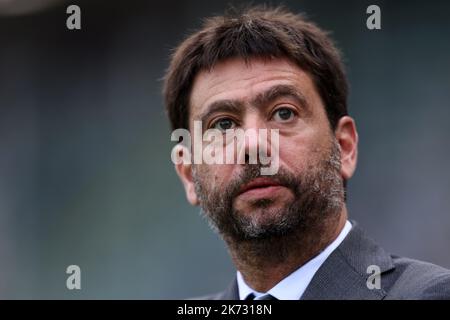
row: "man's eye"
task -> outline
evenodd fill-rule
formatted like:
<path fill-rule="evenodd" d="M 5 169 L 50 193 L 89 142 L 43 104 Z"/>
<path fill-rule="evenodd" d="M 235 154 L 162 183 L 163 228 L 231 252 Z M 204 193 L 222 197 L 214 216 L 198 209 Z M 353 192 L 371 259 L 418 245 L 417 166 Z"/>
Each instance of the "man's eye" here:
<path fill-rule="evenodd" d="M 292 120 L 295 115 L 295 114 L 291 109 L 287 108 L 280 108 L 274 113 L 273 117 L 275 121 L 284 122 L 291 120 Z"/>
<path fill-rule="evenodd" d="M 236 125 L 234 121 L 229 118 L 222 118 L 224 119 L 220 119 L 213 124 L 212 127 L 212 128 L 217 129 L 221 131 L 224 131 L 229 129 L 233 129 Z"/>

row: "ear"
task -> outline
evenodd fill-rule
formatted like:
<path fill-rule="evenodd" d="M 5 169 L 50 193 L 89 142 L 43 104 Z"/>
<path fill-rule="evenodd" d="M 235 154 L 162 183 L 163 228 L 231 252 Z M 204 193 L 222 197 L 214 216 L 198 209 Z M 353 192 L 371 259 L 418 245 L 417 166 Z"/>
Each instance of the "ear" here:
<path fill-rule="evenodd" d="M 192 176 L 192 164 L 182 163 L 184 162 L 180 162 L 175 164 L 175 169 L 179 177 L 182 182 L 185 189 L 186 195 L 188 202 L 192 205 L 199 205 L 199 201 L 196 193 Z M 179 148 L 177 151 L 180 157 L 183 158 L 183 152 L 188 152 L 186 148 Z"/>
<path fill-rule="evenodd" d="M 338 142 L 340 146 L 341 152 L 341 173 L 342 177 L 346 180 L 350 179 L 354 173 L 357 164 L 358 142 L 358 135 L 355 122 L 350 116 L 345 116 L 340 119 L 335 130 L 335 135 Z"/>

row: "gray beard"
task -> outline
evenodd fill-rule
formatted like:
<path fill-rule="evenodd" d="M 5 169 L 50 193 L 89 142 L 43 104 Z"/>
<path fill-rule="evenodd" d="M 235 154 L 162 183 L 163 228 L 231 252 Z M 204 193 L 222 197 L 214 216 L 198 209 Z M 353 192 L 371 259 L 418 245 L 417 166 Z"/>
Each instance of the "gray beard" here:
<path fill-rule="evenodd" d="M 317 244 L 322 241 L 321 235 L 325 236 L 330 225 L 337 223 L 344 200 L 344 191 L 343 180 L 340 174 L 340 150 L 335 139 L 328 155 L 308 167 L 308 171 L 299 178 L 280 166 L 278 173 L 270 177 L 293 192 L 294 200 L 287 204 L 274 215 L 276 218 L 262 223 L 254 216 L 244 214 L 233 208 L 233 201 L 238 194 L 241 186 L 260 176 L 260 165 L 246 165 L 238 178 L 233 180 L 224 190 L 209 190 L 206 179 L 202 179 L 194 165 L 193 170 L 193 178 L 196 192 L 199 197 L 201 206 L 201 214 L 206 218 L 213 230 L 219 234 L 227 243 L 231 251 L 241 259 L 255 259 L 263 257 L 276 261 L 281 261 L 287 258 L 291 247 L 300 243 L 308 247 L 315 246 L 313 242 Z M 260 199 L 254 201 L 251 205 L 263 211 L 270 206 L 273 200 L 269 199 Z"/>

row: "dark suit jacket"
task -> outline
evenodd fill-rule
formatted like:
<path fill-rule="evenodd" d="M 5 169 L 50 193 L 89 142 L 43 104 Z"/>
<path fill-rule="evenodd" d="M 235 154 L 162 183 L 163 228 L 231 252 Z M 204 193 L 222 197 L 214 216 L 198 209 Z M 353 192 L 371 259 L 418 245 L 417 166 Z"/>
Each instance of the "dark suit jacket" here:
<path fill-rule="evenodd" d="M 371 239 L 367 237 L 363 231 L 353 220 L 352 229 L 344 240 L 322 265 L 316 273 L 301 298 L 302 300 L 321 299 L 426 299 L 450 299 L 450 270 L 425 262 L 394 256 L 387 253 Z M 239 300 L 237 281 L 235 279 L 226 291 L 202 297 L 198 299 L 226 300 Z M 368 289 L 367 280 L 371 274 L 366 272 L 369 265 L 379 266 L 381 273 L 381 289 Z"/>

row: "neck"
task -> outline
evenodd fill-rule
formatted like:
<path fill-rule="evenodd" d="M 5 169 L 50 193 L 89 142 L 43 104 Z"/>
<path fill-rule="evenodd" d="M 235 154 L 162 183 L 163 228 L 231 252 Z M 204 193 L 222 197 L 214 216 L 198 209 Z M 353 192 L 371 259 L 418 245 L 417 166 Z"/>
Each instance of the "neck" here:
<path fill-rule="evenodd" d="M 247 284 L 255 290 L 261 292 L 266 292 L 290 274 L 316 256 L 338 237 L 344 226 L 347 219 L 347 212 L 345 204 L 339 213 L 321 221 L 307 230 L 302 229 L 291 234 L 276 238 L 241 241 L 239 243 L 226 239 L 231 256 L 237 268 L 241 273 Z"/>

